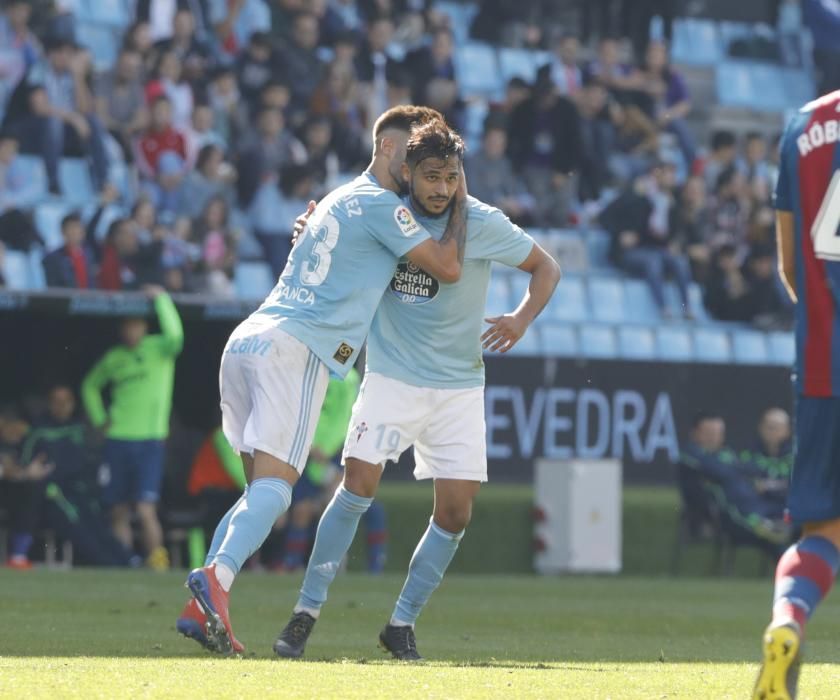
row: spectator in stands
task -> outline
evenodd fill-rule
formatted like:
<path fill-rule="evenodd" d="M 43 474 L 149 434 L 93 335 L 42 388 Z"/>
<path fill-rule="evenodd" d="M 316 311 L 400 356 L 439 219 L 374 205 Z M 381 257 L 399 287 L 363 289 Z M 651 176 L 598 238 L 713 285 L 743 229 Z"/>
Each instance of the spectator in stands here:
<path fill-rule="evenodd" d="M 711 150 L 703 167 L 703 171 L 708 192 L 714 192 L 720 175 L 725 170 L 736 163 L 737 155 L 737 142 L 734 132 L 723 130 L 713 132 L 711 139 Z"/>
<path fill-rule="evenodd" d="M 388 108 L 388 100 L 387 87 L 394 74 L 400 72 L 400 62 L 390 56 L 388 49 L 394 33 L 393 21 L 387 15 L 382 15 L 369 22 L 365 41 L 359 50 L 355 60 L 355 66 L 358 79 L 363 84 L 366 95 L 368 127 L 372 127 L 373 121 Z"/>
<path fill-rule="evenodd" d="M 323 78 L 326 68 L 318 53 L 319 35 L 319 27 L 317 18 L 312 13 L 302 12 L 294 18 L 293 29 L 289 44 L 282 53 L 281 61 L 292 92 L 291 110 L 301 115 L 293 121 L 296 124 L 304 122 L 306 109 L 313 94 Z"/>
<path fill-rule="evenodd" d="M 684 251 L 680 248 L 671 225 L 671 211 L 674 205 L 675 168 L 673 164 L 658 162 L 649 176 L 637 178 L 631 186 L 605 209 L 600 218 L 602 224 L 613 236 L 611 258 L 620 267 L 631 274 L 642 276 L 648 283 L 657 305 L 666 319 L 673 314 L 667 306 L 664 289 L 665 275 L 670 273 L 676 283 L 681 298 L 683 315 L 688 319 L 692 318 L 688 297 L 688 289 L 690 282 L 690 266 Z"/>
<path fill-rule="evenodd" d="M 506 155 L 507 135 L 503 119 L 491 117 L 485 122 L 485 129 L 481 149 L 468 154 L 464 166 L 470 193 L 477 198 L 502 210 L 514 221 L 523 225 L 529 223 L 536 204 L 534 199 L 514 172 L 510 160 Z"/>
<path fill-rule="evenodd" d="M 214 26 L 219 48 L 224 60 L 229 61 L 239 53 L 248 43 L 252 34 L 261 31 L 268 31 L 271 26 L 271 17 L 269 9 L 263 0 L 208 0 L 208 14 L 210 21 Z"/>
<path fill-rule="evenodd" d="M 145 190 L 160 211 L 173 212 L 177 211 L 179 190 L 183 179 L 189 168 L 189 155 L 186 135 L 172 124 L 172 106 L 168 97 L 161 95 L 152 102 L 150 127 L 137 143 L 136 161 L 141 174 L 144 178 Z"/>
<path fill-rule="evenodd" d="M 440 27 L 433 30 L 430 44 L 416 49 L 408 53 L 404 62 L 404 67 L 412 82 L 412 101 L 417 104 L 428 104 L 428 87 L 431 82 L 437 79 L 454 82 L 456 78 L 453 54 L 454 38 L 450 28 Z"/>
<path fill-rule="evenodd" d="M 232 297 L 235 293 L 232 280 L 236 258 L 235 254 L 236 238 L 229 226 L 228 218 L 229 216 L 228 207 L 223 197 L 217 195 L 209 199 L 195 226 L 196 236 L 202 251 L 203 291 L 216 297 Z"/>
<path fill-rule="evenodd" d="M 333 144 L 333 130 L 331 122 L 327 117 L 309 118 L 305 126 L 303 144 L 307 153 L 307 167 L 318 186 L 314 190 L 314 198 L 319 199 L 328 191 L 332 189 L 341 168 L 341 160 L 337 151 Z"/>
<path fill-rule="evenodd" d="M 198 152 L 206 146 L 213 145 L 227 151 L 228 143 L 214 127 L 214 115 L 212 107 L 205 103 L 199 103 L 194 106 L 190 127 L 187 132 L 191 152 Z"/>
<path fill-rule="evenodd" d="M 150 36 L 152 41 L 160 41 L 169 39 L 173 35 L 174 21 L 179 4 L 178 0 L 138 0 L 135 11 L 136 19 L 149 25 Z"/>
<path fill-rule="evenodd" d="M 236 174 L 232 166 L 224 161 L 224 152 L 216 145 L 206 145 L 199 151 L 195 168 L 188 173 L 184 181 L 180 201 L 179 213 L 190 218 L 197 218 L 211 198 L 221 196 L 230 208 L 233 204 L 233 196 L 232 183 L 235 179 Z"/>
<path fill-rule="evenodd" d="M 0 131 L 0 242 L 10 249 L 25 252 L 42 243 L 41 239 L 25 209 L 31 206 L 39 197 L 39 189 L 36 181 L 29 177 L 18 157 L 18 142 L 11 131 Z"/>
<path fill-rule="evenodd" d="M 705 284 L 705 306 L 717 320 L 749 322 L 751 316 L 750 289 L 739 265 L 737 249 L 733 244 L 728 243 L 721 246 L 713 256 L 711 269 Z"/>
<path fill-rule="evenodd" d="M 135 226 L 130 219 L 121 218 L 113 221 L 108 229 L 102 251 L 98 282 L 98 287 L 103 290 L 116 291 L 127 289 L 136 289 L 138 284 L 137 268 L 143 257 Z"/>
<path fill-rule="evenodd" d="M 4 84 L 11 90 L 38 61 L 41 55 L 41 44 L 29 28 L 32 7 L 30 3 L 23 0 L 8 0 L 0 13 L 0 47 L 4 47 L 0 54 L 0 105 L 7 97 Z"/>
<path fill-rule="evenodd" d="M 210 49 L 196 36 L 196 19 L 192 12 L 186 7 L 181 7 L 176 11 L 172 24 L 172 34 L 170 38 L 163 39 L 157 43 L 156 48 L 162 52 L 173 52 L 183 68 L 183 78 L 192 83 L 199 82 L 205 75 L 211 64 L 212 60 Z"/>
<path fill-rule="evenodd" d="M 167 229 L 164 239 L 161 260 L 163 271 L 163 277 L 166 289 L 171 292 L 199 291 L 194 277 L 194 272 L 202 257 L 201 247 L 192 239 L 192 221 L 183 215 L 176 220 L 171 230 Z"/>
<path fill-rule="evenodd" d="M 49 390 L 47 398 L 47 415 L 34 423 L 22 446 L 22 463 L 31 463 L 41 458 L 54 467 L 45 478 L 37 482 L 43 500 L 36 505 L 40 521 L 73 542 L 75 561 L 98 566 L 128 566 L 135 563 L 130 552 L 114 538 L 102 516 L 99 490 L 96 484 L 96 458 L 88 428 L 76 413 L 76 401 L 72 388 L 58 383 Z"/>
<path fill-rule="evenodd" d="M 93 266 L 93 256 L 85 245 L 85 230 L 79 214 L 74 212 L 67 215 L 61 220 L 61 232 L 64 243 L 62 247 L 47 254 L 43 260 L 43 264 L 47 286 L 59 288 L 89 289 L 95 287 L 95 272 Z"/>
<path fill-rule="evenodd" d="M 579 169 L 582 161 L 579 118 L 575 106 L 568 98 L 558 95 L 547 70 L 541 70 L 534 88 L 533 96 L 518 106 L 511 115 L 508 130 L 508 154 L 515 170 L 523 179 L 536 201 L 535 222 L 539 226 L 562 227 L 568 224 L 574 188 L 573 177 Z"/>
<path fill-rule="evenodd" d="M 685 81 L 681 74 L 669 65 L 667 45 L 660 41 L 654 41 L 649 44 L 646 51 L 644 68 L 641 73 L 641 90 L 649 97 L 651 108 L 650 115 L 660 128 L 675 135 L 687 168 L 692 168 L 696 155 L 696 144 L 686 119 L 691 110 L 690 95 Z"/>
<path fill-rule="evenodd" d="M 134 49 L 124 48 L 120 53 L 115 67 L 99 76 L 96 85 L 95 97 L 98 116 L 104 126 L 117 140 L 123 149 L 127 159 L 131 160 L 133 139 L 146 127 L 148 119 L 143 84 L 143 64 L 141 55 Z"/>
<path fill-rule="evenodd" d="M 749 254 L 743 272 L 749 289 L 748 298 L 750 320 L 757 326 L 768 329 L 789 326 L 791 318 L 786 298 L 778 283 L 778 269 L 775 253 L 775 247 L 771 244 L 754 245 Z"/>
<path fill-rule="evenodd" d="M 168 569 L 168 554 L 163 545 L 163 535 L 156 509 L 163 476 L 165 442 L 168 434 L 175 360 L 183 347 L 183 329 L 177 310 L 170 297 L 160 288 L 152 287 L 148 289 L 161 327 L 161 334 L 149 335 L 145 318 L 126 319 L 121 327 L 122 344 L 109 350 L 87 374 L 82 384 L 82 397 L 91 424 L 106 434 L 102 474 L 104 502 L 111 508 L 111 521 L 115 536 L 129 550 L 133 544 L 131 514 L 133 508 L 139 516 L 148 565 L 156 569 Z M 102 390 L 110 385 L 111 401 L 107 411 L 102 399 Z"/>
<path fill-rule="evenodd" d="M 767 459 L 767 463 L 762 465 L 770 477 L 788 480 L 793 466 L 793 448 L 790 416 L 785 410 L 777 407 L 771 407 L 763 413 L 758 425 L 757 434 L 756 451 Z"/>
<path fill-rule="evenodd" d="M 153 57 L 153 42 L 148 21 L 137 21 L 126 30 L 123 40 L 123 48 L 135 51 L 143 58 L 144 66 L 144 75 L 150 73 L 152 66 L 150 62 Z"/>
<path fill-rule="evenodd" d="M 576 101 L 580 118 L 581 146 L 582 155 L 579 190 L 579 197 L 582 202 L 597 200 L 609 182 L 611 176 L 609 164 L 610 155 L 617 138 L 617 130 L 621 123 L 622 110 L 597 79 L 589 78 L 583 88 L 577 92 Z"/>
<path fill-rule="evenodd" d="M 695 175 L 688 178 L 680 191 L 678 205 L 674 208 L 673 225 L 675 236 L 681 247 L 685 250 L 691 264 L 693 278 L 700 282 L 705 281 L 708 274 L 712 256 L 712 251 L 709 244 L 712 238 L 712 213 L 709 206 L 704 179 Z"/>
<path fill-rule="evenodd" d="M 588 64 L 585 71 L 587 77 L 596 78 L 606 87 L 615 98 L 624 103 L 630 100 L 632 93 L 638 91 L 640 84 L 639 75 L 630 64 L 622 61 L 620 57 L 620 43 L 613 37 L 604 37 L 599 42 L 597 58 Z"/>
<path fill-rule="evenodd" d="M 183 77 L 182 64 L 174 50 L 170 50 L 159 53 L 154 78 L 145 86 L 146 100 L 151 104 L 160 96 L 167 97 L 172 106 L 172 124 L 179 129 L 183 129 L 188 126 L 192 115 L 194 103 L 193 89 Z"/>
<path fill-rule="evenodd" d="M 253 130 L 253 124 L 256 120 L 254 114 L 249 115 L 248 106 L 243 100 L 238 87 L 234 70 L 229 67 L 221 67 L 215 73 L 208 89 L 207 99 L 214 112 L 214 130 L 234 149 L 242 138 Z"/>
<path fill-rule="evenodd" d="M 41 154 L 44 159 L 50 193 L 61 193 L 58 177 L 58 165 L 61 155 L 89 156 L 92 164 L 91 172 L 94 186 L 100 190 L 105 184 L 108 164 L 103 137 L 103 128 L 94 113 L 93 98 L 86 81 L 87 59 L 84 53 L 76 51 L 74 45 L 64 39 L 53 39 L 46 43 L 46 59 L 33 66 L 19 87 L 29 94 L 30 99 L 22 118 L 15 126 L 21 135 L 21 147 L 24 152 Z M 43 88 L 46 100 L 42 102 L 39 92 L 37 104 L 32 103 L 33 88 Z"/>
<path fill-rule="evenodd" d="M 278 110 L 264 107 L 257 115 L 257 129 L 253 137 L 243 146 L 238 159 L 238 168 L 239 175 L 238 184 L 240 204 L 244 207 L 250 206 L 261 187 L 275 187 L 276 174 L 284 165 L 305 163 L 307 156 L 304 146 L 286 129 L 284 115 Z"/>
<path fill-rule="evenodd" d="M 30 427 L 12 407 L 5 407 L 0 412 L 0 504 L 9 511 L 10 521 L 9 559 L 6 563 L 7 567 L 24 570 L 32 567 L 29 556 L 39 513 L 38 504 L 41 497 L 39 482 L 51 472 L 53 467 L 43 454 L 37 454 L 28 464 L 21 461 L 23 442 Z"/>
<path fill-rule="evenodd" d="M 575 34 L 561 34 L 554 44 L 554 54 L 549 64 L 551 77 L 560 94 L 574 96 L 583 88 L 583 73 L 579 64 L 580 42 Z"/>
<path fill-rule="evenodd" d="M 654 17 L 659 16 L 663 23 L 663 37 L 666 43 L 671 43 L 673 22 L 677 9 L 677 0 L 625 0 L 625 11 L 627 20 L 629 24 L 627 33 L 631 40 L 635 56 L 639 59 L 645 56 L 651 37 L 651 23 Z"/>
<path fill-rule="evenodd" d="M 270 38 L 265 32 L 255 32 L 250 38 L 247 48 L 241 53 L 236 62 L 236 78 L 242 97 L 246 100 L 250 113 L 254 114 L 258 110 L 262 90 L 268 83 L 281 77 L 285 78 L 285 69 L 282 63 L 272 49 Z"/>
<path fill-rule="evenodd" d="M 505 95 L 503 101 L 499 103 L 491 104 L 491 111 L 509 118 L 518 107 L 532 96 L 532 88 L 525 80 L 519 77 L 513 77 L 508 82 L 505 89 Z"/>
<path fill-rule="evenodd" d="M 747 226 L 749 211 L 749 194 L 744 176 L 735 165 L 731 165 L 718 175 L 715 187 L 715 195 L 712 201 L 712 209 L 714 232 L 714 243 L 718 245 L 724 242 L 730 243 L 741 248 L 745 243 L 747 235 Z"/>
<path fill-rule="evenodd" d="M 811 34 L 813 42 L 813 55 L 818 74 L 818 94 L 826 94 L 840 88 L 840 6 L 833 2 L 827 2 L 823 0 L 802 0 L 802 8 L 804 21 Z"/>
<path fill-rule="evenodd" d="M 769 201 L 775 182 L 773 175 L 773 170 L 768 159 L 768 151 L 767 142 L 763 134 L 759 132 L 750 132 L 746 135 L 743 161 L 741 167 L 754 197 L 761 201 Z"/>
<path fill-rule="evenodd" d="M 330 120 L 334 134 L 334 141 L 341 154 L 342 159 L 345 163 L 354 162 L 368 150 L 364 143 L 367 134 L 363 133 L 365 121 L 364 106 L 361 99 L 360 89 L 352 63 L 334 61 L 328 67 L 324 79 L 312 97 L 309 110 L 311 119 L 326 118 Z"/>

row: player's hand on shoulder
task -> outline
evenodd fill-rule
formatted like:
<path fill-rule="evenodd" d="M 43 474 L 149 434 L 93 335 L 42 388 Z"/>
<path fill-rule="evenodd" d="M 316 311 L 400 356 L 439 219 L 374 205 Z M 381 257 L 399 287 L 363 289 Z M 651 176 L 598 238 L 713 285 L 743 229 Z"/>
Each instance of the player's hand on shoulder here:
<path fill-rule="evenodd" d="M 482 346 L 485 351 L 505 353 L 513 347 L 525 333 L 529 323 L 515 314 L 506 314 L 501 316 L 485 318 L 484 320 L 492 325 L 481 335 Z"/>
<path fill-rule="evenodd" d="M 309 218 L 316 208 L 316 203 L 314 200 L 310 200 L 308 204 L 306 212 L 303 213 L 297 217 L 293 230 L 292 239 L 292 246 L 296 245 L 298 238 L 302 233 L 307 223 Z"/>

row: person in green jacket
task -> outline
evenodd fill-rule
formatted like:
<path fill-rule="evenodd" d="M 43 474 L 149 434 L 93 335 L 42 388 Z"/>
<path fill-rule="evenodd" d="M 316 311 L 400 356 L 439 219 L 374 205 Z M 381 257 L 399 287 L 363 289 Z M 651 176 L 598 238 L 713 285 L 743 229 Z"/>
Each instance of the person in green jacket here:
<path fill-rule="evenodd" d="M 148 566 L 160 570 L 168 568 L 169 563 L 157 510 L 163 473 L 165 439 L 168 435 L 176 359 L 183 347 L 183 327 L 174 303 L 166 292 L 158 287 L 148 287 L 161 328 L 161 334 L 148 334 L 148 322 L 142 318 L 127 318 L 121 326 L 122 344 L 110 349 L 89 372 L 82 382 L 82 398 L 92 425 L 104 432 L 106 438 L 100 475 L 105 505 L 110 508 L 112 528 L 116 537 L 128 548 L 132 549 L 131 513 L 134 505 L 140 521 Z M 107 411 L 103 402 L 102 390 L 110 386 L 111 401 Z"/>

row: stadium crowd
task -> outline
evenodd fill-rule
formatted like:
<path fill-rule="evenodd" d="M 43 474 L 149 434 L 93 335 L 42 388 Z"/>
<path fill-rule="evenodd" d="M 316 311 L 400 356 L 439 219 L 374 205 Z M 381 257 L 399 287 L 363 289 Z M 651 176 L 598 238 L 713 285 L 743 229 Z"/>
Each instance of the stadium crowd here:
<path fill-rule="evenodd" d="M 310 199 L 317 199 L 365 166 L 371 122 L 388 106 L 413 100 L 436 107 L 461 131 L 467 130 L 467 97 L 462 92 L 449 17 L 429 2 L 260 0 L 150 0 L 138 2 L 113 67 L 95 72 L 90 51 L 75 41 L 72 3 L 4 1 L 0 29 L 6 47 L 0 54 L 0 76 L 7 92 L 0 136 L 0 244 L 19 251 L 41 246 L 50 233 L 36 228 L 31 215 L 32 181 L 16 160 L 18 152 L 42 157 L 50 195 L 61 197 L 60 159 L 64 156 L 85 157 L 99 202 L 60 221 L 63 246 L 43 252 L 47 286 L 115 290 L 160 284 L 171 290 L 234 296 L 233 273 L 238 258 L 262 258 L 279 274 L 289 252 L 292 221 Z M 703 284 L 707 308 L 715 318 L 784 326 L 790 314 L 774 276 L 772 191 L 777 169 L 775 143 L 757 131 L 740 139 L 728 131 L 715 132 L 707 149 L 700 147 L 689 123 L 692 101 L 685 78 L 670 65 L 666 41 L 650 40 L 647 28 L 654 13 L 664 16 L 667 39 L 675 3 L 620 3 L 621 11 L 610 13 L 612 3 L 584 4 L 578 23 L 588 43 L 580 41 L 577 28 L 562 25 L 552 3 L 529 2 L 510 16 L 509 2 L 485 2 L 472 23 L 472 36 L 550 51 L 533 84 L 515 76 L 506 86 L 504 99 L 491 103 L 481 136 L 471 143 L 466 169 L 471 194 L 502 208 L 517 223 L 536 228 L 604 227 L 612 236 L 610 259 L 618 268 L 648 281 L 658 306 L 666 313 L 663 288 L 666 276 L 674 279 L 685 300 L 691 279 Z"/>

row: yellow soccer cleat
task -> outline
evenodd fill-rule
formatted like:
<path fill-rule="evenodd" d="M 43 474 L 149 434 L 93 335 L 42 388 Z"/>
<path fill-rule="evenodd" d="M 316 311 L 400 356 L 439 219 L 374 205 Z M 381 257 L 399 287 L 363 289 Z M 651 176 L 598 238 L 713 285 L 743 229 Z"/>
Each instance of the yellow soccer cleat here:
<path fill-rule="evenodd" d="M 768 627 L 764 635 L 762 645 L 763 661 L 753 693 L 752 700 L 795 700 L 797 693 L 797 687 L 801 658 L 800 654 L 801 640 L 799 628 L 794 621 L 782 625 Z"/>

